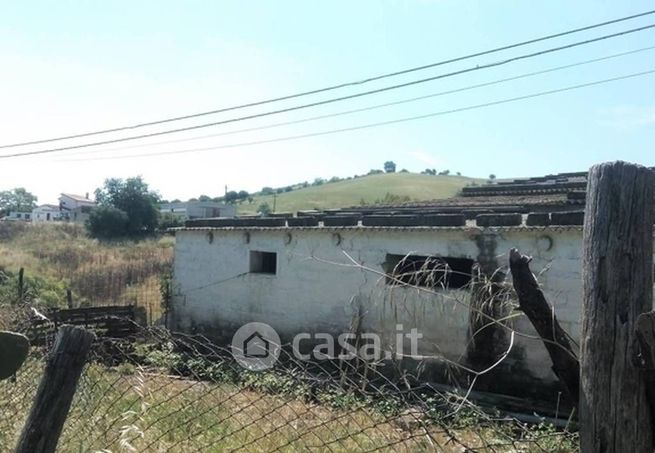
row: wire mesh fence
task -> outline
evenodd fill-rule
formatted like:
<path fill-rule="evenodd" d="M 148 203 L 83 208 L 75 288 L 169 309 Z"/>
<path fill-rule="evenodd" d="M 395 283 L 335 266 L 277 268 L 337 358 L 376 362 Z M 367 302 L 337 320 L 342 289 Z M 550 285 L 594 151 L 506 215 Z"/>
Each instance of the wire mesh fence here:
<path fill-rule="evenodd" d="M 287 347 L 281 347 L 279 359 L 267 370 L 253 371 L 242 367 L 233 356 L 233 351 L 202 336 L 176 333 L 155 327 L 141 327 L 135 336 L 128 338 L 98 338 L 85 369 L 58 445 L 58 452 L 185 452 L 254 451 L 438 451 L 453 452 L 476 451 L 577 451 L 577 436 L 570 427 L 556 428 L 544 421 L 528 423 L 493 409 L 476 406 L 461 392 L 445 391 L 408 374 L 399 376 L 389 372 L 387 365 L 356 358 L 352 360 L 301 360 Z M 27 362 L 13 379 L 0 382 L 0 445 L 3 451 L 11 451 L 17 440 L 35 394 L 48 352 L 46 347 L 33 350 Z"/>

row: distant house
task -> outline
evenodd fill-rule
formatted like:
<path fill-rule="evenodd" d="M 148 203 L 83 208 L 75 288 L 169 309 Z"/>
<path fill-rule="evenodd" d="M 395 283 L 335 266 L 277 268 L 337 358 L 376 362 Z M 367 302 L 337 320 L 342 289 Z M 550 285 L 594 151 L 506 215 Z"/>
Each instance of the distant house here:
<path fill-rule="evenodd" d="M 91 209 L 96 206 L 96 202 L 89 199 L 89 195 L 88 193 L 84 196 L 67 193 L 62 193 L 59 198 L 61 214 L 62 219 L 78 223 L 83 223 L 88 219 Z"/>
<path fill-rule="evenodd" d="M 184 220 L 203 218 L 232 217 L 236 216 L 236 207 L 233 205 L 215 202 L 203 202 L 198 201 L 194 202 L 187 202 L 165 203 L 160 205 L 160 214 L 171 214 Z"/>
<path fill-rule="evenodd" d="M 4 221 L 31 221 L 31 217 L 32 213 L 31 212 L 27 212 L 11 211 L 6 216 L 1 219 Z"/>
<path fill-rule="evenodd" d="M 32 211 L 31 216 L 32 221 L 36 223 L 45 222 L 49 222 L 61 220 L 61 211 L 59 205 L 45 204 L 39 206 Z"/>

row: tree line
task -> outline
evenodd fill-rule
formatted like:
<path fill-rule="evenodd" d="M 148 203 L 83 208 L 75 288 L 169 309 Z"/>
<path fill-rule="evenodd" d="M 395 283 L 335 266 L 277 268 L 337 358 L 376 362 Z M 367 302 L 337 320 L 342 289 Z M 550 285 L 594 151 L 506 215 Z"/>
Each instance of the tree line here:
<path fill-rule="evenodd" d="M 85 226 L 91 236 L 104 239 L 125 237 L 132 238 L 153 234 L 158 230 L 181 225 L 182 220 L 171 213 L 161 215 L 159 206 L 170 201 L 162 199 L 156 191 L 151 190 L 141 176 L 124 179 L 112 178 L 105 180 L 103 186 L 95 190 L 96 207 L 91 210 Z M 383 166 L 384 170 L 372 169 L 366 174 L 343 178 L 333 177 L 329 179 L 317 178 L 311 183 L 307 181 L 292 185 L 275 188 L 267 186 L 252 194 L 245 190 L 228 191 L 222 197 L 212 197 L 204 195 L 186 200 L 190 202 L 219 202 L 231 204 L 253 203 L 255 196 L 274 195 L 312 186 L 318 186 L 383 173 L 396 173 L 396 162 L 386 161 Z M 32 211 L 36 206 L 37 198 L 23 187 L 10 190 L 0 191 L 0 218 L 14 211 L 21 212 Z M 450 176 L 449 170 L 424 169 L 420 174 Z M 271 211 L 269 206 L 263 202 L 259 210 L 264 215 Z M 488 182 L 494 183 L 496 176 L 491 173 Z M 407 169 L 401 169 L 400 173 L 408 173 Z M 182 202 L 176 199 L 169 203 Z"/>

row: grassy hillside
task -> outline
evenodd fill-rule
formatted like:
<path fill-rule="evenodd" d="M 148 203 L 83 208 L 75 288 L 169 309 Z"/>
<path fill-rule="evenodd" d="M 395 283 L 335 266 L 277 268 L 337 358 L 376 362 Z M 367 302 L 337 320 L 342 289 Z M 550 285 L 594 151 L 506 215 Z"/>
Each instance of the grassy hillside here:
<path fill-rule="evenodd" d="M 363 199 L 365 203 L 373 203 L 377 200 L 383 200 L 387 193 L 402 197 L 408 197 L 413 201 L 452 197 L 463 187 L 472 182 L 480 182 L 472 178 L 456 176 L 436 176 L 407 173 L 391 173 L 366 176 L 354 179 L 304 188 L 276 195 L 276 212 L 294 212 L 298 210 L 346 207 L 360 204 Z M 273 208 L 273 195 L 257 196 L 251 204 L 245 203 L 239 206 L 238 210 L 239 214 L 255 213 L 261 203 L 266 202 Z"/>

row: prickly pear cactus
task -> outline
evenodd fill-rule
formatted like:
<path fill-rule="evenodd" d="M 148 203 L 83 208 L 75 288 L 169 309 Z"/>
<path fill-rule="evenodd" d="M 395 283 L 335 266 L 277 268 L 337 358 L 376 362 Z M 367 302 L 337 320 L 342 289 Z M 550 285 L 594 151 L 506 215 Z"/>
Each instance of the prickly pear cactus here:
<path fill-rule="evenodd" d="M 29 348 L 29 340 L 23 335 L 14 332 L 0 331 L 0 380 L 8 378 L 14 375 L 21 366 L 27 357 Z"/>

